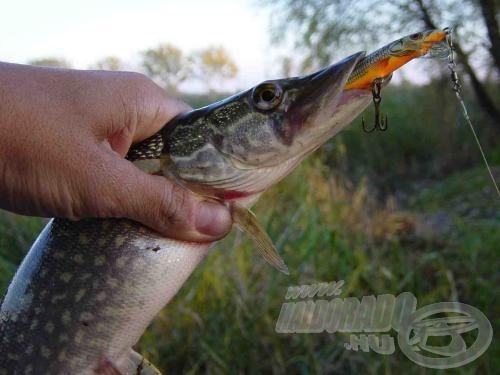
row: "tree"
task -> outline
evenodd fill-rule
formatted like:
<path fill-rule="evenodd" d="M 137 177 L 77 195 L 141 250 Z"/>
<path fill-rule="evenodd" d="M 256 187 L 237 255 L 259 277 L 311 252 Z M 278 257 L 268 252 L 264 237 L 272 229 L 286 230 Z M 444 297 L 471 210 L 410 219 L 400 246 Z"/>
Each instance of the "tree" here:
<path fill-rule="evenodd" d="M 459 63 L 469 78 L 479 103 L 488 115 L 495 121 L 500 120 L 500 112 L 486 88 L 479 78 L 477 69 L 471 62 L 477 60 L 496 67 L 496 71 L 500 74 L 500 44 L 498 23 L 495 17 L 498 13 L 498 2 L 494 0 L 383 0 L 376 1 L 324 0 L 297 1 L 293 0 L 263 0 L 267 5 L 273 8 L 272 30 L 274 42 L 288 44 L 303 52 L 305 56 L 302 62 L 305 69 L 327 64 L 342 54 L 354 52 L 354 48 L 361 46 L 368 50 L 374 50 L 373 45 L 387 38 L 387 33 L 398 36 L 425 28 L 437 28 L 456 25 L 461 29 L 460 42 L 455 39 L 455 46 Z"/>
<path fill-rule="evenodd" d="M 49 57 L 45 58 L 39 58 L 28 61 L 28 64 L 31 65 L 47 67 L 48 67 L 71 68 L 71 65 L 66 59 L 62 58 L 52 57 Z"/>
<path fill-rule="evenodd" d="M 114 71 L 123 70 L 123 64 L 119 58 L 113 56 L 109 56 L 100 60 L 95 64 L 95 68 L 99 70 L 107 70 Z"/>
<path fill-rule="evenodd" d="M 214 91 L 213 83 L 228 79 L 234 78 L 238 72 L 238 67 L 223 47 L 210 47 L 193 54 L 191 58 L 194 64 L 195 75 L 201 80 L 206 83 L 210 91 Z"/>
<path fill-rule="evenodd" d="M 494 0 L 479 0 L 481 10 L 486 27 L 490 44 L 489 50 L 494 60 L 498 72 L 500 75 L 500 36 L 499 25 L 497 19 L 499 12 L 498 5 L 498 1 Z"/>
<path fill-rule="evenodd" d="M 162 44 L 153 49 L 148 49 L 142 53 L 142 65 L 148 75 L 164 88 L 170 91 L 177 91 L 180 84 L 187 79 L 190 72 L 189 65 L 187 60 L 180 49 L 170 44 L 166 43 L 167 44 Z"/>

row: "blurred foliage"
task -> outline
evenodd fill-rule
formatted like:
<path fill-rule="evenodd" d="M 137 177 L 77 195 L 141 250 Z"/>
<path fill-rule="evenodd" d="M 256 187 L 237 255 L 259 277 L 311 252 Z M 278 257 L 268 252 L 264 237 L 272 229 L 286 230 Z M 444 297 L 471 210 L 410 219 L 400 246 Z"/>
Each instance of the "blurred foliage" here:
<path fill-rule="evenodd" d="M 192 58 L 196 69 L 194 73 L 196 77 L 201 80 L 206 81 L 208 86 L 209 91 L 213 92 L 214 90 L 213 83 L 226 79 L 230 79 L 236 77 L 238 69 L 235 63 L 231 58 L 223 47 L 210 47 L 198 52 L 193 53 Z"/>
<path fill-rule="evenodd" d="M 374 132 L 364 136 L 361 127 L 361 116 L 330 142 L 320 149 L 326 163 L 332 167 L 350 176 L 356 181 L 368 176 L 371 183 L 376 185 L 377 189 L 383 192 L 399 191 L 410 189 L 416 182 L 441 178 L 443 176 L 481 163 L 481 156 L 470 129 L 464 119 L 455 96 L 451 90 L 447 76 L 420 87 L 405 84 L 400 86 L 388 86 L 382 93 L 382 112 L 388 116 L 389 132 Z M 498 146 L 498 122 L 494 122 L 482 110 L 475 100 L 469 87 L 464 87 L 463 95 L 471 117 L 490 162 L 496 165 L 500 164 L 500 158 Z M 368 123 L 373 120 L 373 110 L 370 106 L 362 115 Z M 500 87 L 492 86 L 490 90 L 500 97 Z"/>
<path fill-rule="evenodd" d="M 271 11 L 272 34 L 276 44 L 294 48 L 302 57 L 300 71 L 316 69 L 357 50 L 363 48 L 372 52 L 379 43 L 383 45 L 399 37 L 425 29 L 453 27 L 455 32 L 454 43 L 459 66 L 471 81 L 473 90 L 485 112 L 495 121 L 499 132 L 500 106 L 498 97 L 488 91 L 479 77 L 486 71 L 491 81 L 498 83 L 500 72 L 500 33 L 498 24 L 499 4 L 498 0 L 375 0 L 350 1 L 346 0 L 314 0 L 306 1 L 284 0 L 261 0 Z M 292 72 L 292 62 L 287 55 L 282 63 L 285 72 Z"/>
<path fill-rule="evenodd" d="M 142 64 L 145 71 L 148 76 L 157 81 L 161 86 L 170 91 L 176 92 L 178 85 L 187 79 L 191 69 L 190 68 L 185 59 L 183 52 L 179 48 L 167 43 L 159 45 L 155 48 L 149 49 L 142 53 Z"/>
<path fill-rule="evenodd" d="M 17 267 L 20 263 L 34 240 L 43 227 L 45 220 L 38 218 L 33 218 L 16 215 L 0 210 L 0 296 L 5 290 Z"/>
<path fill-rule="evenodd" d="M 182 96 L 182 100 L 189 104 L 192 108 L 199 108 L 205 106 L 209 104 L 223 99 L 231 95 L 231 93 L 212 92 L 205 94 L 185 94 Z"/>
<path fill-rule="evenodd" d="M 64 58 L 52 57 L 47 57 L 43 58 L 33 59 L 27 62 L 30 65 L 46 67 L 72 68 L 71 67 L 71 63 L 65 59 Z"/>
<path fill-rule="evenodd" d="M 487 31 L 481 19 L 481 2 L 474 0 L 445 0 L 441 1 L 427 0 L 364 0 L 360 1 L 340 0 L 317 0 L 305 1 L 283 0 L 261 0 L 262 3 L 271 8 L 273 16 L 271 20 L 273 41 L 277 43 L 289 43 L 304 53 L 303 68 L 315 68 L 322 66 L 353 52 L 353 46 L 371 51 L 376 45 L 388 43 L 396 36 L 403 36 L 429 27 L 424 18 L 423 12 L 427 12 L 438 28 L 455 27 L 460 31 L 460 41 L 468 46 L 467 52 L 488 60 L 487 46 Z M 293 34 L 284 32 L 284 30 L 294 30 Z"/>
<path fill-rule="evenodd" d="M 156 81 L 159 85 L 171 92 L 178 92 L 179 85 L 188 79 L 193 80 L 199 80 L 210 91 L 214 91 L 213 83 L 233 78 L 237 75 L 238 69 L 235 63 L 223 47 L 208 47 L 200 51 L 195 51 L 186 55 L 177 47 L 167 43 L 145 51 L 142 54 L 142 65 L 146 74 Z"/>
<path fill-rule="evenodd" d="M 406 359 L 398 349 L 390 356 L 346 351 L 342 345 L 349 340 L 346 334 L 277 334 L 274 329 L 288 286 L 338 280 L 346 280 L 341 297 L 372 295 L 410 291 L 416 295 L 419 307 L 432 303 L 457 300 L 475 306 L 491 319 L 495 332 L 500 327 L 495 319 L 499 307 L 493 303 L 499 275 L 496 262 L 500 240 L 500 219 L 489 217 L 469 219 L 446 213 L 448 228 L 432 222 L 420 207 L 401 210 L 391 197 L 381 206 L 370 193 L 367 181 L 354 185 L 347 179 L 334 173 L 316 157 L 299 167 L 285 182 L 270 190 L 257 205 L 256 212 L 279 247 L 291 270 L 291 276 L 287 277 L 272 269 L 257 256 L 252 244 L 238 231 L 217 246 L 189 280 L 174 301 L 164 309 L 141 340 L 138 349 L 165 370 L 176 373 L 263 373 L 421 373 L 427 371 Z M 474 362 L 459 369 L 459 373 L 495 372 L 499 345 L 496 341 L 486 353 Z M 448 181 L 443 179 L 437 186 L 429 186 L 427 194 L 417 197 L 423 207 L 433 190 L 447 189 Z M 464 174 L 481 180 L 481 190 L 491 184 L 481 168 Z M 490 200 L 495 198 L 491 193 L 485 193 Z"/>
<path fill-rule="evenodd" d="M 115 71 L 124 70 L 124 65 L 122 61 L 117 57 L 113 56 L 109 56 L 100 60 L 96 63 L 94 68 L 100 70 L 106 70 Z"/>

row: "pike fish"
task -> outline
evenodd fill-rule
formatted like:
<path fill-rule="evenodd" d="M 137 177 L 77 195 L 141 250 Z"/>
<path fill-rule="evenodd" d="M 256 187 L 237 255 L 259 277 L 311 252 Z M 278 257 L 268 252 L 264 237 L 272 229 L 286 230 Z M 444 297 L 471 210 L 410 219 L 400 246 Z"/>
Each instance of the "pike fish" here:
<path fill-rule="evenodd" d="M 21 264 L 0 306 L 0 374 L 159 374 L 157 370 L 132 348 L 153 318 L 173 297 L 206 254 L 211 244 L 190 243 L 165 238 L 137 223 L 124 219 L 86 219 L 75 222 L 55 217 L 48 223 Z M 127 157 L 141 169 L 170 178 L 187 189 L 206 198 L 221 201 L 230 206 L 235 224 L 251 236 L 264 259 L 286 274 L 288 269 L 249 208 L 265 190 L 290 173 L 299 162 L 352 121 L 371 101 L 370 87 L 358 82 L 370 82 L 372 69 L 380 59 L 367 62 L 364 52 L 360 52 L 308 76 L 266 81 L 250 89 L 208 106 L 178 116 L 155 135 L 132 148 Z M 378 70 L 376 76 L 388 82 L 395 65 L 390 65 L 385 69 Z M 397 59 L 405 55 L 398 51 Z M 414 42 L 408 53 L 415 50 Z"/>

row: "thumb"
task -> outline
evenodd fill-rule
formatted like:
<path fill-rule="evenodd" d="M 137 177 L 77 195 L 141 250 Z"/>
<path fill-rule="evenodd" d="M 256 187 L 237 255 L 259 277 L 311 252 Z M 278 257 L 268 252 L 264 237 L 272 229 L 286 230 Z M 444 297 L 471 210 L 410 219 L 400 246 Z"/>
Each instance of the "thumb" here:
<path fill-rule="evenodd" d="M 197 196 L 186 189 L 161 176 L 150 175 L 140 170 L 130 162 L 115 155 L 113 162 L 113 183 L 106 189 L 111 203 L 111 216 L 125 217 L 139 222 L 170 238 L 187 241 L 200 242 L 209 242 L 217 240 L 224 236 L 231 230 L 232 222 L 229 210 L 222 204 L 210 201 L 203 201 L 201 197 Z M 99 178 L 100 181 L 110 181 L 109 172 L 105 178 Z"/>

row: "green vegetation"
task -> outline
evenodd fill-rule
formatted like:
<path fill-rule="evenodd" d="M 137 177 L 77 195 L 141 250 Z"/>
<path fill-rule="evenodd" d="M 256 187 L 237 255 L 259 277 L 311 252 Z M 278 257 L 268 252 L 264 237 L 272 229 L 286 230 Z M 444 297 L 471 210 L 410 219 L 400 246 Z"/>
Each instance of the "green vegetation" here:
<path fill-rule="evenodd" d="M 419 307 L 432 303 L 457 300 L 475 306 L 491 319 L 495 332 L 499 328 L 495 318 L 498 305 L 493 304 L 498 276 L 497 257 L 500 241 L 500 221 L 498 217 L 468 218 L 445 211 L 440 215 L 426 210 L 443 191 L 453 190 L 457 175 L 434 184 L 415 196 L 416 205 L 401 211 L 390 197 L 383 206 L 374 201 L 365 182 L 355 186 L 340 177 L 332 178 L 330 171 L 318 159 L 310 161 L 264 197 L 256 207 L 256 211 L 281 250 L 292 272 L 289 277 L 277 273 L 259 259 L 249 242 L 236 232 L 213 250 L 207 260 L 195 273 L 172 303 L 164 309 L 141 340 L 140 349 L 162 368 L 175 372 L 236 372 L 319 373 L 323 372 L 356 373 L 420 373 L 424 369 L 408 361 L 398 350 L 391 356 L 346 351 L 342 346 L 349 338 L 340 334 L 277 334 L 274 329 L 288 286 L 338 280 L 346 280 L 341 297 L 372 295 L 410 291 L 416 295 Z M 493 343 L 487 353 L 474 362 L 460 369 L 458 373 L 494 372 L 498 343 Z M 464 172 L 463 177 L 473 175 L 481 180 L 480 188 L 490 204 L 497 198 L 485 191 L 490 182 L 482 169 Z M 445 210 L 448 205 L 445 194 L 441 203 Z M 471 208 L 478 208 L 473 202 Z"/>
<path fill-rule="evenodd" d="M 31 244 L 43 227 L 45 220 L 38 218 L 33 218 L 16 215 L 11 214 L 5 211 L 0 210 L 0 296 L 5 291 L 17 267 L 20 263 Z"/>
<path fill-rule="evenodd" d="M 340 280 L 346 280 L 340 297 L 412 292 L 417 298 L 419 307 L 432 303 L 457 300 L 475 306 L 490 319 L 495 332 L 499 331 L 497 294 L 499 281 L 498 258 L 500 247 L 500 213 L 498 201 L 470 133 L 460 116 L 449 88 L 438 82 L 424 87 L 402 86 L 385 90 L 382 108 L 389 117 L 388 132 L 367 134 L 362 131 L 358 120 L 304 163 L 286 179 L 266 193 L 256 206 L 255 211 L 277 245 L 292 272 L 289 278 L 272 269 L 259 258 L 248 239 L 236 230 L 213 250 L 175 298 L 157 317 L 139 343 L 138 349 L 158 367 L 171 373 L 284 372 L 301 373 L 423 373 L 431 372 L 410 362 L 398 349 L 390 356 L 344 350 L 343 344 L 349 339 L 342 334 L 276 334 L 275 326 L 288 286 Z M 43 221 L 0 212 L 0 293 L 4 290 L 16 266 L 43 225 Z M 468 104 L 488 156 L 493 164 L 496 177 L 500 181 L 500 146 L 494 139 L 498 126 L 481 117 L 474 102 Z M 494 339 L 490 349 L 477 360 L 454 372 L 467 374 L 497 372 L 500 346 Z M 190 97 L 191 104 L 202 104 L 203 97 Z M 364 119 L 372 120 L 369 111 Z"/>

